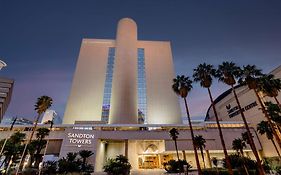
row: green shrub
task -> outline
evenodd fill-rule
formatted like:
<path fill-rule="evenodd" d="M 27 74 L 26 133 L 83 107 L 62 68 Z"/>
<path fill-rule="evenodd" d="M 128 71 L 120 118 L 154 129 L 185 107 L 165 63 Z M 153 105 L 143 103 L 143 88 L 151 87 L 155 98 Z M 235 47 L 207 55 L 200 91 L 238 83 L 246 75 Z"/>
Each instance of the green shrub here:
<path fill-rule="evenodd" d="M 204 169 L 202 170 L 203 174 L 204 175 L 229 175 L 228 171 L 225 169 L 218 169 L 218 170 L 214 168 L 210 168 L 212 169 Z M 234 175 L 239 175 L 243 174 L 240 170 L 236 170 L 234 169 L 233 171 Z M 254 170 L 249 170 L 249 174 L 252 175 L 256 175 L 256 171 Z"/>
<path fill-rule="evenodd" d="M 120 155 L 113 159 L 108 159 L 104 167 L 103 166 L 104 172 L 106 172 L 110 175 L 126 175 L 130 174 L 131 165 L 128 161 L 128 160 L 125 156 L 121 155 Z"/>
<path fill-rule="evenodd" d="M 242 157 L 236 154 L 231 154 L 233 155 L 229 155 L 230 162 L 233 169 L 237 169 L 241 171 L 244 171 L 243 163 L 245 164 L 248 170 L 254 170 L 258 169 L 258 167 L 256 161 L 249 159 L 251 158 L 246 157 Z M 223 160 L 223 165 L 225 169 L 226 167 L 226 163 L 224 158 Z"/>
<path fill-rule="evenodd" d="M 172 160 L 168 161 L 169 162 L 163 164 L 163 165 L 165 169 L 168 173 L 180 173 L 184 172 L 184 165 L 188 165 L 187 166 L 188 171 L 191 167 L 190 163 L 189 165 L 185 160 L 181 160 L 177 161 L 175 160 Z"/>

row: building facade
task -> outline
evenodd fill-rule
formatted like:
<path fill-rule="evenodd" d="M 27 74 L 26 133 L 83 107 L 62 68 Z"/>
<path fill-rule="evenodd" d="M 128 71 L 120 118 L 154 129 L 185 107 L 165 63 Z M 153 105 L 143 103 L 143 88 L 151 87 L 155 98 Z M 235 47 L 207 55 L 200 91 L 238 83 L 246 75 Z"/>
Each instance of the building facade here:
<path fill-rule="evenodd" d="M 89 158 L 89 162 L 93 164 L 96 172 L 100 171 L 108 158 L 112 158 L 120 154 L 124 155 L 128 158 L 133 170 L 163 168 L 164 163 L 177 158 L 174 142 L 169 135 L 169 130 L 176 127 L 179 131 L 178 148 L 180 152 L 180 159 L 185 159 L 196 169 L 196 165 L 189 126 L 182 123 L 181 112 L 178 99 L 171 87 L 174 76 L 173 61 L 170 41 L 145 41 L 137 39 L 137 25 L 132 19 L 124 18 L 119 21 L 115 40 L 99 39 L 83 39 L 81 46 L 73 81 L 62 124 L 53 126 L 48 137 L 49 143 L 44 161 L 53 160 L 64 157 L 70 152 L 78 152 L 82 150 L 92 150 L 95 154 Z M 232 140 L 241 137 L 241 133 L 245 131 L 245 126 L 237 113 L 235 100 L 230 91 L 227 91 L 216 99 L 216 106 L 219 116 L 227 150 L 230 154 L 235 152 L 232 148 Z M 269 157 L 276 156 L 274 150 L 264 136 L 258 136 L 255 130 L 256 123 L 263 119 L 253 94 L 246 86 L 236 87 L 248 120 L 251 124 L 250 127 L 259 155 Z M 206 167 L 212 167 L 211 158 L 222 160 L 224 156 L 216 123 L 211 109 L 209 108 L 205 122 L 193 122 L 194 134 L 203 136 L 206 141 L 206 147 L 203 153 L 206 161 Z M 12 131 L 9 131 L 10 125 L 0 125 L 0 139 L 4 139 L 17 131 L 26 132 L 27 138 L 33 125 L 15 125 Z M 46 113 L 43 121 L 47 121 L 54 117 L 54 111 Z M 246 155 L 254 159 L 251 149 L 247 147 L 244 151 Z M 272 72 L 277 77 L 281 77 L 281 66 Z M 40 123 L 38 127 L 50 127 L 50 125 Z M 203 161 L 199 160 L 203 168 Z M 218 166 L 222 166 L 221 160 Z"/>
<path fill-rule="evenodd" d="M 170 42 L 166 41 L 146 41 L 138 40 L 137 35 L 137 25 L 132 19 L 124 18 L 119 21 L 115 40 L 93 39 L 83 39 L 73 81 L 71 92 L 67 104 L 63 121 L 64 124 L 72 124 L 76 121 L 103 121 L 112 124 L 136 124 L 140 123 L 153 124 L 177 124 L 181 123 L 181 116 L 179 103 L 177 98 L 171 88 L 172 81 L 174 74 L 172 55 Z"/>
<path fill-rule="evenodd" d="M 245 116 L 251 127 L 255 128 L 255 133 L 256 131 L 257 124 L 261 121 L 266 119 L 261 109 L 261 107 L 255 94 L 253 90 L 251 90 L 246 86 L 238 86 L 234 88 L 236 89 L 239 100 L 244 111 Z M 215 105 L 220 121 L 226 121 L 230 122 L 235 121 L 243 121 L 240 114 L 233 94 L 230 88 L 229 90 L 221 94 L 215 101 Z M 266 135 L 259 135 L 258 136 L 262 145 L 263 151 L 263 156 L 268 157 L 277 156 L 275 149 L 271 141 L 267 139 Z M 207 112 L 206 121 L 214 121 L 215 119 L 214 113 L 211 106 Z M 281 79 L 281 66 L 278 67 L 269 73 L 272 74 L 277 78 Z M 274 103 L 276 103 L 273 98 L 263 97 L 263 102 L 267 101 L 271 101 Z M 281 100 L 281 95 L 280 92 L 276 99 Z"/>
<path fill-rule="evenodd" d="M 78 152 L 81 150 L 91 150 L 95 154 L 88 159 L 89 163 L 93 164 L 96 172 L 103 171 L 102 168 L 108 158 L 112 158 L 121 154 L 127 156 L 132 166 L 132 170 L 153 169 L 160 169 L 164 168 L 162 164 L 172 159 L 177 160 L 174 142 L 169 135 L 169 130 L 175 127 L 179 130 L 178 147 L 180 159 L 186 159 L 195 169 L 196 166 L 189 126 L 181 124 L 158 124 L 154 125 L 150 124 L 137 125 L 127 124 L 99 124 L 81 125 L 77 124 L 67 125 L 62 125 L 54 125 L 46 139 L 49 140 L 47 151 L 44 161 L 55 160 L 66 156 L 70 152 Z M 216 157 L 219 161 L 219 166 L 222 166 L 222 160 L 224 157 L 220 140 L 215 122 L 209 122 L 193 123 L 194 131 L 196 135 L 202 135 L 206 140 L 206 147 L 204 151 L 204 155 L 206 162 L 206 167 L 212 167 L 211 158 Z M 236 152 L 232 148 L 232 140 L 240 136 L 244 129 L 244 125 L 240 122 L 222 122 L 221 125 L 225 138 L 226 146 L 230 154 Z M 13 131 L 9 131 L 11 125 L 0 125 L 0 140 L 9 136 L 14 132 L 19 131 L 26 133 L 26 140 L 31 132 L 32 125 L 15 125 Z M 263 151 L 259 140 L 256 134 L 254 134 L 254 141 L 259 152 Z M 249 147 L 244 150 L 246 155 L 254 159 L 254 157 Z M 50 127 L 50 125 L 40 125 L 37 127 Z M 204 164 L 200 157 L 200 163 L 203 168 Z"/>
<path fill-rule="evenodd" d="M 0 77 L 0 122 L 1 122 L 10 102 L 12 95 L 13 87 L 14 83 L 15 82 L 11 79 Z"/>

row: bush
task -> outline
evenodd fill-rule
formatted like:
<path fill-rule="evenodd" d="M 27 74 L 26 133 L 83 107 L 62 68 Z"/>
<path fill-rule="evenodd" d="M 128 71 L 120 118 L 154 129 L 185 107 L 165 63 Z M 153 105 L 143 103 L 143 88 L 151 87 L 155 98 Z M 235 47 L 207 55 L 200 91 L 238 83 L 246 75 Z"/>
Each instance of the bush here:
<path fill-rule="evenodd" d="M 131 165 L 128 161 L 128 160 L 125 156 L 121 155 L 120 155 L 113 159 L 108 159 L 104 167 L 103 166 L 104 172 L 106 172 L 110 175 L 126 175 L 130 174 Z"/>
<path fill-rule="evenodd" d="M 24 175 L 33 175 L 37 173 L 38 171 L 38 169 L 34 168 L 27 168 L 23 170 L 22 173 Z"/>
<path fill-rule="evenodd" d="M 172 160 L 168 161 L 169 162 L 163 164 L 163 165 L 165 169 L 168 173 L 180 173 L 184 172 L 184 165 L 188 165 L 187 166 L 188 171 L 191 167 L 190 163 L 189 165 L 185 160 L 181 160 L 177 161 L 175 160 Z"/>
<path fill-rule="evenodd" d="M 44 175 L 55 175 L 57 170 L 57 162 L 55 161 L 48 161 L 43 163 L 42 171 Z"/>
<path fill-rule="evenodd" d="M 241 171 L 244 171 L 243 163 L 245 164 L 248 170 L 254 170 L 258 169 L 258 167 L 256 161 L 249 159 L 251 158 L 246 157 L 242 157 L 236 154 L 231 154 L 233 155 L 229 155 L 230 162 L 233 169 L 237 169 Z M 223 160 L 223 164 L 224 168 L 228 168 L 226 166 L 226 162 L 224 158 Z"/>
<path fill-rule="evenodd" d="M 218 169 L 218 170 L 213 168 L 211 169 L 206 169 L 202 170 L 203 175 L 229 175 L 228 171 L 225 169 Z M 233 171 L 234 175 L 240 175 L 242 174 L 241 171 L 237 170 L 234 169 Z M 256 175 L 256 171 L 254 170 L 249 170 L 249 174 L 252 175 Z"/>

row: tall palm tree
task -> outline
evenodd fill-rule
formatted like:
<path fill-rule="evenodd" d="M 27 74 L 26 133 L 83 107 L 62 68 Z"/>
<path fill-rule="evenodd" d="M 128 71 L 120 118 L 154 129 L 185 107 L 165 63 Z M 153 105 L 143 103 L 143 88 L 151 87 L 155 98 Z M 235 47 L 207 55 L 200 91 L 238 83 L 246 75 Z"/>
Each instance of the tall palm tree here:
<path fill-rule="evenodd" d="M 257 124 L 257 130 L 261 135 L 266 134 L 266 136 L 270 141 L 271 139 L 272 144 L 273 144 L 276 151 L 278 155 L 280 160 L 281 160 L 281 156 L 279 151 L 277 147 L 273 138 L 274 138 L 273 135 L 273 130 L 270 126 L 268 121 L 261 121 L 261 122 Z"/>
<path fill-rule="evenodd" d="M 48 138 L 44 151 L 43 156 L 43 160 L 44 162 L 44 158 L 47 152 L 48 147 L 49 143 L 50 140 Z M 53 127 L 54 121 L 53 123 L 54 118 L 51 119 L 53 120 L 48 120 L 46 124 L 50 124 L 50 129 L 49 130 L 51 131 Z M 40 168 L 39 171 L 39 173 L 37 174 L 41 175 L 42 171 L 43 168 Z"/>
<path fill-rule="evenodd" d="M 218 77 L 219 81 L 221 81 L 230 86 L 231 86 L 237 105 L 246 129 L 249 139 L 251 147 L 257 161 L 258 166 L 260 175 L 265 175 L 265 173 L 255 145 L 252 136 L 251 138 L 252 135 L 249 128 L 248 124 L 240 103 L 235 89 L 234 86 L 236 83 L 236 78 L 242 77 L 241 76 L 241 69 L 235 63 L 231 62 L 224 62 L 220 65 L 219 66 L 216 75 Z"/>
<path fill-rule="evenodd" d="M 191 133 L 192 140 L 196 163 L 199 175 L 202 175 L 202 171 L 200 165 L 197 150 L 194 141 L 194 134 L 192 125 L 189 111 L 187 103 L 187 99 L 186 99 L 189 92 L 191 91 L 192 87 L 192 79 L 191 81 L 189 77 L 186 77 L 183 75 L 179 76 L 177 76 L 177 77 L 173 79 L 173 83 L 172 88 L 176 94 L 183 98 L 184 99 L 187 116 L 190 129 Z"/>
<path fill-rule="evenodd" d="M 172 128 L 169 132 L 169 134 L 172 139 L 173 140 L 174 140 L 175 147 L 178 161 L 179 161 L 179 157 L 177 143 L 177 139 L 179 134 L 177 129 L 176 128 Z"/>
<path fill-rule="evenodd" d="M 37 130 L 36 139 L 37 140 L 33 140 L 38 144 L 36 144 L 35 161 L 34 167 L 37 168 L 39 167 L 39 164 L 41 160 L 42 155 L 40 154 L 43 148 L 46 146 L 47 142 L 45 139 L 45 137 L 49 135 L 50 130 L 47 128 L 40 128 Z"/>
<path fill-rule="evenodd" d="M 34 122 L 33 128 L 30 136 L 29 139 L 25 145 L 22 155 L 20 160 L 19 165 L 16 171 L 16 175 L 18 175 L 19 171 L 22 167 L 23 165 L 23 161 L 25 157 L 27 146 L 31 141 L 36 129 L 38 122 L 39 119 L 46 110 L 51 107 L 51 106 L 53 102 L 52 98 L 47 96 L 42 96 L 38 98 L 36 103 L 35 106 L 35 111 L 37 112 L 37 116 Z"/>
<path fill-rule="evenodd" d="M 246 148 L 246 144 L 244 140 L 240 138 L 237 138 L 233 140 L 232 144 L 232 148 L 237 151 L 238 155 L 240 154 L 242 158 L 242 161 L 244 169 L 247 175 L 249 175 L 248 169 L 247 168 L 245 164 L 244 157 L 244 153 L 243 149 Z"/>
<path fill-rule="evenodd" d="M 217 112 L 212 95 L 210 88 L 211 87 L 213 78 L 216 74 L 216 69 L 214 69 L 213 65 L 212 65 L 204 63 L 199 65 L 198 65 L 196 69 L 194 69 L 194 72 L 193 77 L 195 82 L 200 82 L 200 84 L 203 88 L 207 88 L 208 89 L 208 93 L 211 101 L 211 105 L 214 112 L 215 117 L 218 128 L 219 134 L 225 157 L 226 162 L 228 169 L 228 173 L 229 171 L 230 175 L 233 175 L 233 173 L 231 165 L 227 151 L 223 135 L 219 120 Z"/>
<path fill-rule="evenodd" d="M 276 96 L 272 94 L 274 94 L 278 95 L 278 90 L 276 85 L 278 81 L 277 79 L 273 79 L 274 76 L 272 75 L 264 75 L 258 79 L 257 85 L 257 89 L 255 89 L 255 93 L 265 117 L 269 123 L 270 127 L 272 128 L 273 134 L 280 148 L 281 148 L 281 139 L 277 133 L 275 129 L 275 125 L 272 121 L 266 109 L 265 105 L 262 101 L 261 97 L 259 96 L 258 92 L 262 92 L 269 96 Z M 278 98 L 275 98 L 277 102 L 278 103 L 279 103 L 277 99 Z"/>
<path fill-rule="evenodd" d="M 277 98 L 279 91 L 280 93 L 281 87 L 281 79 L 275 78 L 274 75 L 270 74 L 268 75 L 264 75 L 264 76 L 260 78 L 259 90 L 265 94 L 266 95 L 275 99 L 276 103 L 280 106 L 280 103 Z"/>
<path fill-rule="evenodd" d="M 205 146 L 206 141 L 203 137 L 202 135 L 196 135 L 194 139 L 195 139 L 195 142 L 196 148 L 200 150 L 202 158 L 204 164 L 204 168 L 206 168 L 204 156 L 203 150 L 205 149 L 206 145 Z"/>

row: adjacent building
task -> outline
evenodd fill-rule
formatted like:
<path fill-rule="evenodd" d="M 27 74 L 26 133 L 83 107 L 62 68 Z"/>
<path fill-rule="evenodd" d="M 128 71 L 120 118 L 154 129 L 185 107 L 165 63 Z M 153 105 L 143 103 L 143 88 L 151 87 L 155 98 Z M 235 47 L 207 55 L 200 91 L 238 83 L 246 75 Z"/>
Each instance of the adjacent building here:
<path fill-rule="evenodd" d="M 255 94 L 254 91 L 249 89 L 248 86 L 237 86 L 235 88 L 242 108 L 243 108 L 246 119 L 250 124 L 254 128 L 256 128 L 259 122 L 266 119 L 261 109 L 261 107 Z M 242 123 L 242 118 L 239 112 L 236 101 L 233 94 L 231 88 L 223 93 L 215 99 L 215 106 L 220 120 L 223 121 L 232 122 L 241 121 Z M 264 157 L 268 157 L 277 156 L 275 149 L 271 141 L 267 139 L 266 135 L 258 135 L 263 149 L 262 154 Z M 205 121 L 214 121 L 215 119 L 213 110 L 210 106 L 206 116 Z M 278 67 L 269 73 L 272 74 L 277 78 L 281 79 L 281 66 Z M 276 104 L 275 98 L 263 97 L 263 102 L 267 101 L 271 101 Z M 281 98 L 281 94 L 280 92 L 277 98 L 280 102 Z"/>
<path fill-rule="evenodd" d="M 5 77 L 0 77 L 0 122 L 1 122 L 10 102 L 12 95 L 13 88 L 14 82 L 12 79 L 4 78 Z"/>

